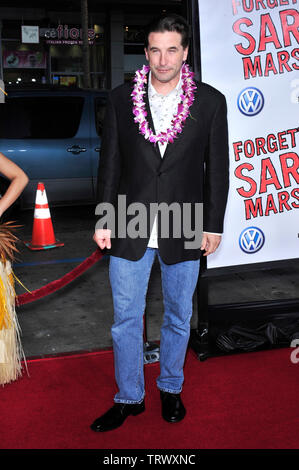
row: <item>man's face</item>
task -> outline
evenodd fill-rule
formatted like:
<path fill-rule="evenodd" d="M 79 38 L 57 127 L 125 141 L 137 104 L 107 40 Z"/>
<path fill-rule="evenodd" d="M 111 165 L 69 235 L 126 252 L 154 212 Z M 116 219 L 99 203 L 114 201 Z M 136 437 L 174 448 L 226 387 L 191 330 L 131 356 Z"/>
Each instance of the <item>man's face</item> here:
<path fill-rule="evenodd" d="M 167 31 L 163 32 L 150 32 L 148 39 L 148 48 L 145 49 L 145 54 L 148 61 L 152 73 L 157 80 L 164 83 L 168 82 L 177 77 L 180 71 L 183 61 L 187 60 L 188 50 L 188 46 L 185 50 L 181 44 L 181 34 L 176 32 L 170 32 Z"/>

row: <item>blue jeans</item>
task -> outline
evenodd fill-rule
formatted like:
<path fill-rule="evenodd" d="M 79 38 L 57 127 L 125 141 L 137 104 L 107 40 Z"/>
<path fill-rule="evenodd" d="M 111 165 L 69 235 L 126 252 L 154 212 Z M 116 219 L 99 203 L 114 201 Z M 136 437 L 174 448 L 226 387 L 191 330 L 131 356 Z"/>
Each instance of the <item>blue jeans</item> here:
<path fill-rule="evenodd" d="M 160 257 L 158 249 L 148 248 L 143 257 L 137 261 L 131 261 L 118 257 L 110 256 L 109 274 L 112 291 L 114 310 L 114 322 L 111 329 L 114 353 L 115 376 L 119 391 L 114 398 L 114 402 L 129 403 L 138 403 L 142 401 L 145 395 L 143 361 L 143 315 L 145 310 L 146 296 L 152 266 L 157 253 L 160 262 L 164 305 L 164 315 L 160 338 L 160 374 L 157 380 L 157 386 L 161 390 L 173 393 L 181 393 L 184 378 L 183 369 L 190 333 L 190 321 L 192 314 L 192 301 L 199 274 L 199 260 L 193 261 L 188 261 L 170 265 L 165 264 Z"/>

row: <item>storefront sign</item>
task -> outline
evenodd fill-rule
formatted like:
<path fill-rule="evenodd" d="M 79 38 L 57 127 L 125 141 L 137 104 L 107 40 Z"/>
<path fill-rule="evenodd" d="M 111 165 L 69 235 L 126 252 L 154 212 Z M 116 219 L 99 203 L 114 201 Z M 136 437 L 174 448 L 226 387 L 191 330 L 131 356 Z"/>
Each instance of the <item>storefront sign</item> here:
<path fill-rule="evenodd" d="M 40 28 L 40 36 L 45 38 L 47 44 L 83 44 L 83 33 L 82 28 L 73 27 L 69 27 L 69 25 L 63 25 L 59 24 L 57 28 Z M 96 36 L 94 29 L 88 29 L 88 35 L 89 43 L 92 44 Z"/>
<path fill-rule="evenodd" d="M 22 25 L 21 27 L 22 43 L 39 43 L 39 26 L 34 26 Z"/>
<path fill-rule="evenodd" d="M 42 68 L 42 69 L 46 68 L 46 53 L 39 51 L 4 51 L 3 54 L 3 67 L 6 68 Z"/>

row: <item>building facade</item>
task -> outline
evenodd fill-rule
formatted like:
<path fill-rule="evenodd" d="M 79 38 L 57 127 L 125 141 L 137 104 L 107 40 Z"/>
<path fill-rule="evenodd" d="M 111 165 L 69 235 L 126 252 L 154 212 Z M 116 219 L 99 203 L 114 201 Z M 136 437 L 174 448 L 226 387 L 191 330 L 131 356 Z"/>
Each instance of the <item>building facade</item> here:
<path fill-rule="evenodd" d="M 7 1 L 2 0 L 0 7 L 0 76 L 6 85 L 13 84 L 20 86 L 25 83 L 36 83 L 57 84 L 69 86 L 84 86 L 83 35 L 81 5 L 79 0 L 26 1 L 26 4 L 18 0 Z M 184 0 L 160 1 L 127 1 L 88 0 L 88 49 L 90 77 L 90 87 L 100 89 L 111 89 L 129 79 L 139 67 L 146 63 L 143 44 L 143 28 L 155 15 L 169 11 L 185 15 L 186 6 Z"/>

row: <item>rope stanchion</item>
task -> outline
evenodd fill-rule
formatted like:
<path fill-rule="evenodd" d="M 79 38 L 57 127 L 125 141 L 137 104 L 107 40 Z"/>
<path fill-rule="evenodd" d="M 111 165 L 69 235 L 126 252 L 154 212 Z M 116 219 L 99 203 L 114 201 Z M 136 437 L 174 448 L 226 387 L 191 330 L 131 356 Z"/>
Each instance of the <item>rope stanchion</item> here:
<path fill-rule="evenodd" d="M 104 256 L 101 251 L 98 247 L 93 253 L 75 268 L 69 272 L 59 279 L 55 280 L 44 286 L 36 290 L 29 293 L 25 293 L 16 297 L 16 305 L 18 306 L 26 304 L 32 302 L 52 293 L 58 290 L 74 280 L 98 261 Z"/>

